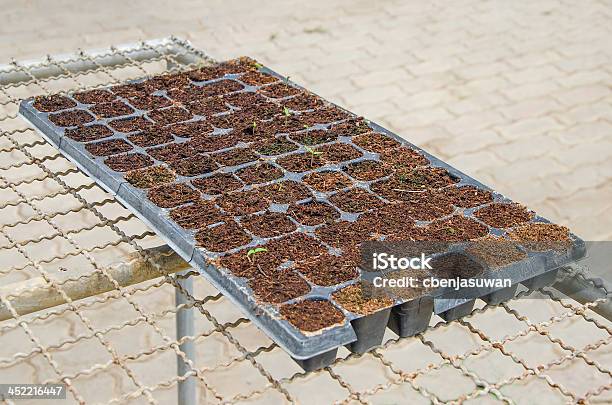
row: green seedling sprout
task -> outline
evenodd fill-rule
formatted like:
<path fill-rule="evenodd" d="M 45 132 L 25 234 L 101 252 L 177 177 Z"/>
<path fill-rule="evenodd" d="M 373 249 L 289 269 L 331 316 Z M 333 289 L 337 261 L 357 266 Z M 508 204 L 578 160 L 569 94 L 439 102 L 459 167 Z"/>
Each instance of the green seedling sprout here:
<path fill-rule="evenodd" d="M 261 63 L 257 62 L 255 62 L 254 65 L 255 68 L 259 69 L 263 68 L 263 65 Z"/>
<path fill-rule="evenodd" d="M 264 253 L 268 251 L 266 248 L 261 247 L 257 247 L 257 248 L 250 249 L 247 253 L 247 257 L 250 261 L 251 260 L 251 256 L 260 253 Z"/>
<path fill-rule="evenodd" d="M 305 146 L 306 151 L 311 154 L 311 168 L 314 164 L 314 158 L 323 154 L 323 152 L 319 151 L 315 151 L 315 150 L 307 146 Z"/>
<path fill-rule="evenodd" d="M 283 109 L 283 114 L 287 117 L 289 117 L 291 114 L 290 110 L 285 106 Z"/>

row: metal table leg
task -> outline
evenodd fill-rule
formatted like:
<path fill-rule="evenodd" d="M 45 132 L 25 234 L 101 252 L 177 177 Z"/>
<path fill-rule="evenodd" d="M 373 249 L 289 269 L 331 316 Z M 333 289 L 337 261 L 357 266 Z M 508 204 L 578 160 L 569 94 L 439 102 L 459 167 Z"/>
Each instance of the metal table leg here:
<path fill-rule="evenodd" d="M 176 335 L 178 340 L 186 336 L 194 336 L 194 318 L 193 307 L 188 308 L 182 308 L 177 311 L 176 318 Z M 192 376 L 184 380 L 178 382 L 178 405 L 196 405 L 196 378 Z M 195 363 L 195 342 L 192 340 L 187 340 L 179 346 L 181 351 L 185 354 L 186 358 Z M 178 283 L 188 294 L 193 294 L 193 279 L 190 277 L 186 278 L 177 278 Z M 190 366 L 179 356 L 177 356 L 177 373 L 181 377 L 191 370 Z M 189 304 L 188 298 L 183 294 L 179 288 L 175 288 L 175 300 L 177 307 L 182 304 Z"/>

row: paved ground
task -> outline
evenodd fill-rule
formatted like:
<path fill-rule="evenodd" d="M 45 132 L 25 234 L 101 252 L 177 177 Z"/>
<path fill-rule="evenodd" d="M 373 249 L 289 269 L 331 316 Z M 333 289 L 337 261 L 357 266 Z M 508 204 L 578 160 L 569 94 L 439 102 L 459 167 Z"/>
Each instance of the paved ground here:
<path fill-rule="evenodd" d="M 0 63 L 71 51 L 77 48 L 93 48 L 173 34 L 190 40 L 219 59 L 249 54 L 333 101 L 376 121 L 554 221 L 566 224 L 586 239 L 612 239 L 612 216 L 606 213 L 612 206 L 612 86 L 612 1 L 477 1 L 434 1 L 260 1 L 160 1 L 88 1 L 1 1 Z M 521 394 L 505 393 L 529 403 L 536 394 L 541 403 L 560 403 L 560 395 L 535 377 L 507 388 L 521 390 Z M 69 316 L 42 322 L 39 333 L 49 341 L 61 340 L 55 334 L 76 337 L 83 325 Z M 97 326 L 132 319 L 120 299 L 112 305 L 99 304 L 86 313 Z M 117 332 L 115 347 L 132 351 L 156 345 L 155 334 L 143 329 Z M 59 355 L 63 369 L 83 368 L 82 358 L 97 363 L 107 359 L 85 344 Z M 152 312 L 172 307 L 172 288 L 162 288 L 143 293 L 143 305 Z M 28 340 L 17 333 L 3 338 L 0 358 L 13 356 Z M 49 368 L 41 359 L 12 370 L 17 376 L 30 373 L 43 380 Z M 159 358 L 156 368 L 145 362 L 136 369 L 157 382 L 171 360 Z M 197 364 L 209 364 L 211 359 L 228 355 L 227 348 L 211 349 L 210 338 L 202 347 Z M 579 346 L 586 329 L 582 324 L 574 329 L 564 324 L 556 333 Z M 330 390 L 321 389 L 323 377 L 312 378 L 303 396 L 321 395 L 320 402 L 329 402 Z M 250 323 L 240 336 L 255 346 L 266 338 Z M 100 401 L 97 382 L 83 382 L 79 389 Z M 511 322 L 499 321 L 504 313 L 491 320 L 491 330 L 503 337 L 498 328 L 510 327 Z M 173 313 L 161 319 L 165 332 L 173 334 Z M 580 388 L 596 377 L 577 372 L 582 379 L 569 379 Z M 266 367 L 278 367 L 278 349 L 269 355 Z M 548 356 L 549 345 L 534 345 L 533 352 Z M 461 341 L 467 345 L 478 337 L 463 330 Z M 239 371 L 218 376 L 231 384 Z M 116 372 L 108 373 L 117 388 L 123 383 Z M 226 301 L 229 321 L 238 316 Z M 610 358 L 609 350 L 600 352 L 600 363 Z M 410 360 L 420 361 L 427 356 L 417 352 Z M 483 368 L 491 370 L 491 360 L 485 357 Z M 10 259 L 2 257 L 3 265 L 8 266 Z M 535 308 L 545 313 L 546 304 Z M 419 345 L 408 339 L 405 346 Z M 457 337 L 446 339 L 456 345 Z M 436 376 L 450 382 L 448 375 Z M 557 357 L 565 353 L 556 347 Z M 16 281 L 4 276 L 2 282 Z M 432 332 L 435 337 L 447 332 Z M 502 365 L 494 370 L 509 370 Z"/>
<path fill-rule="evenodd" d="M 451 163 L 554 220 L 571 226 L 574 230 L 588 239 L 609 239 L 612 235 L 612 174 L 612 1 L 575 1 L 455 1 L 451 8 L 446 1 L 261 1 L 256 4 L 233 0 L 213 1 L 110 1 L 106 2 L 54 0 L 52 7 L 45 1 L 2 1 L 3 22 L 0 26 L 0 60 L 69 51 L 174 34 L 188 39 L 220 59 L 247 53 L 339 103 L 385 125 Z"/>

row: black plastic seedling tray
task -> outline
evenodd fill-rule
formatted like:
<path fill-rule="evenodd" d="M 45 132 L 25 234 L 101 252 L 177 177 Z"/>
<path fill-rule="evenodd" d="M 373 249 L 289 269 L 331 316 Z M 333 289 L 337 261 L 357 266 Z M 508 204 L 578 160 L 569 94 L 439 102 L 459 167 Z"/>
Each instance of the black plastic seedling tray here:
<path fill-rule="evenodd" d="M 554 270 L 583 256 L 584 246 L 580 239 L 570 234 L 571 246 L 563 254 L 526 251 L 526 258 L 494 270 L 497 277 L 512 278 L 513 286 L 503 290 L 484 290 L 469 298 L 457 297 L 444 290 L 407 300 L 397 297 L 372 311 L 363 313 L 351 312 L 334 297 L 336 292 L 358 281 L 358 274 L 334 285 L 319 285 L 296 268 L 302 259 L 283 261 L 279 268 L 299 277 L 292 282 L 307 284 L 304 293 L 274 303 L 257 296 L 249 282 L 254 276 L 237 275 L 223 263 L 225 259 L 259 254 L 253 248 L 283 246 L 290 236 L 303 235 L 323 254 L 344 255 L 353 246 L 339 246 L 332 240 L 323 240 L 320 231 L 338 224 L 363 224 L 369 213 L 376 213 L 379 202 L 387 208 L 391 197 L 379 194 L 376 188 L 396 178 L 402 167 L 387 163 L 386 150 L 395 151 L 398 157 L 407 152 L 414 154 L 415 165 L 408 161 L 408 170 L 440 171 L 451 183 L 425 189 L 452 195 L 467 186 L 490 196 L 490 200 L 468 207 L 452 205 L 452 212 L 443 212 L 433 218 L 416 220 L 409 214 L 398 218 L 418 230 L 436 229 L 437 225 L 460 217 L 475 222 L 485 230 L 483 236 L 505 236 L 514 226 L 502 228 L 488 225 L 473 215 L 478 209 L 500 203 L 512 203 L 508 199 L 378 125 L 360 118 L 318 97 L 250 59 L 240 59 L 215 66 L 174 75 L 133 81 L 127 89 L 113 86 L 105 97 L 130 106 L 130 114 L 102 118 L 96 103 L 84 104 L 82 96 L 69 95 L 52 98 L 23 100 L 19 112 L 36 127 L 47 140 L 152 228 L 179 254 L 244 311 L 246 315 L 307 370 L 323 367 L 335 359 L 337 348 L 345 344 L 351 351 L 360 353 L 380 344 L 387 326 L 400 336 L 414 335 L 426 329 L 433 312 L 451 320 L 469 313 L 477 297 L 495 304 L 511 298 L 520 282 L 534 289 L 554 281 Z M 169 214 L 178 208 L 192 206 L 192 199 L 171 207 L 173 201 L 155 204 L 149 197 L 155 198 L 152 188 L 136 188 L 125 175 L 134 171 L 114 171 L 107 164 L 112 157 L 128 159 L 126 153 L 143 155 L 143 170 L 156 166 L 173 169 L 184 163 L 212 160 L 211 168 L 175 177 L 172 188 L 181 183 L 199 199 L 211 203 L 221 214 L 220 219 L 194 229 L 183 228 Z M 256 192 L 277 187 L 281 195 L 291 180 L 308 191 L 307 197 L 289 202 L 270 201 L 267 194 L 258 194 L 266 203 L 246 213 L 223 204 L 226 197 L 242 192 Z M 289 308 L 311 300 L 329 302 L 335 312 L 322 314 L 323 327 L 306 332 L 290 321 Z M 262 236 L 247 228 L 244 221 L 266 210 L 289 218 L 295 229 L 282 236 Z M 145 126 L 161 128 L 172 135 L 169 142 L 143 147 L 130 140 L 143 129 L 117 129 L 114 121 L 141 116 Z M 196 238 L 202 231 L 205 243 L 216 243 L 215 228 L 236 221 L 238 231 L 245 239 L 225 250 L 203 248 Z M 376 201 L 362 211 L 342 210 L 333 197 L 349 189 L 361 189 Z M 330 208 L 336 214 L 331 221 L 315 224 L 298 218 L 293 210 L 313 200 Z M 239 185 L 236 190 L 211 193 L 195 186 L 201 179 L 210 179 L 221 174 Z M 350 169 L 367 160 L 391 170 L 371 179 L 355 178 Z M 246 148 L 258 158 L 230 166 L 219 163 L 220 153 L 234 151 Z M 95 156 L 95 143 L 121 139 L 130 151 L 119 149 L 107 156 Z M 143 110 L 145 95 L 158 97 L 155 101 L 167 106 L 160 109 L 180 108 L 179 118 L 167 117 L 151 108 Z M 153 150 L 173 143 L 192 154 L 181 160 L 171 161 Z M 322 176 L 343 176 L 338 189 L 315 189 L 328 181 L 307 183 L 312 172 Z M 82 142 L 74 135 L 94 125 L 102 126 L 107 136 Z M 176 133 L 180 125 L 196 122 L 212 126 L 197 134 Z M 261 152 L 261 138 L 269 142 L 280 140 L 290 148 L 273 153 Z M 66 112 L 77 110 L 89 111 L 90 119 L 60 123 Z M 307 169 L 287 168 L 281 164 L 286 157 L 297 159 L 300 154 Z M 260 97 L 255 103 L 244 97 L 242 104 L 229 97 L 242 93 L 257 93 Z M 354 151 L 342 159 L 332 159 L 328 147 Z M 534 215 L 520 225 L 549 222 Z M 276 175 L 257 179 L 264 165 Z M 216 106 L 209 112 L 199 104 L 203 99 Z M 330 137 L 314 144 L 305 140 L 321 135 Z M 254 182 L 242 171 L 249 168 L 256 172 Z M 339 317 L 336 323 L 324 324 L 332 316 Z M 327 114 L 332 118 L 319 119 L 317 114 Z M 215 141 L 220 147 L 208 148 Z M 307 108 L 310 101 L 316 109 Z M 258 113 L 267 115 L 260 120 Z"/>

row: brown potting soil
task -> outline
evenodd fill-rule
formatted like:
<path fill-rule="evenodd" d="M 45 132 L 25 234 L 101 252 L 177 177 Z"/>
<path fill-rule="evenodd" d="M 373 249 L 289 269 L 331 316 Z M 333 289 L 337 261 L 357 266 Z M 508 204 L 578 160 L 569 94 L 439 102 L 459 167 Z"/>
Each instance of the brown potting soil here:
<path fill-rule="evenodd" d="M 212 125 L 206 121 L 197 121 L 193 122 L 183 123 L 171 125 L 167 128 L 175 135 L 184 138 L 195 138 L 204 136 L 211 133 L 213 129 Z"/>
<path fill-rule="evenodd" d="M 169 107 L 167 108 L 154 110 L 147 113 L 147 116 L 156 123 L 161 125 L 165 125 L 179 122 L 186 121 L 192 118 L 194 116 L 188 111 L 180 107 Z"/>
<path fill-rule="evenodd" d="M 132 147 L 130 144 L 123 140 L 119 139 L 111 139 L 113 140 L 101 141 L 87 144 L 85 147 L 86 150 L 93 155 L 98 156 L 108 156 L 126 152 L 130 151 Z"/>
<path fill-rule="evenodd" d="M 467 246 L 466 252 L 489 266 L 494 268 L 501 267 L 523 260 L 527 257 L 526 253 L 521 251 L 516 243 L 507 239 L 491 236 L 487 236 L 483 238 L 472 242 Z"/>
<path fill-rule="evenodd" d="M 188 158 L 195 156 L 197 152 L 188 141 L 183 143 L 173 143 L 163 146 L 146 149 L 148 153 L 153 157 L 158 160 L 166 162 L 171 162 L 180 160 Z"/>
<path fill-rule="evenodd" d="M 192 180 L 193 185 L 204 193 L 211 195 L 216 195 L 229 192 L 234 191 L 242 187 L 243 185 L 233 174 L 220 173 L 219 174 L 215 174 L 209 177 Z"/>
<path fill-rule="evenodd" d="M 296 263 L 295 269 L 309 281 L 314 284 L 321 286 L 331 286 L 343 283 L 354 279 L 358 277 L 357 264 L 355 261 L 344 256 L 338 256 L 325 253 L 325 254 Z"/>
<path fill-rule="evenodd" d="M 393 303 L 393 299 L 389 297 L 374 291 L 373 285 L 365 282 L 358 282 L 358 283 L 347 286 L 333 293 L 331 298 L 347 310 L 356 314 L 363 315 L 368 315 L 381 309 L 390 307 Z"/>
<path fill-rule="evenodd" d="M 441 190 L 444 194 L 448 195 L 451 201 L 455 206 L 465 208 L 470 208 L 485 204 L 493 201 L 493 197 L 490 191 L 482 190 L 472 186 L 463 186 L 461 187 L 448 187 Z"/>
<path fill-rule="evenodd" d="M 469 218 L 459 215 L 454 215 L 447 219 L 435 221 L 433 222 L 423 229 L 423 233 L 425 240 L 436 241 L 450 241 L 463 242 L 476 239 L 485 236 L 488 232 L 487 228 L 483 225 Z"/>
<path fill-rule="evenodd" d="M 394 171 L 390 166 L 380 162 L 372 160 L 364 160 L 362 161 L 348 164 L 344 169 L 347 174 L 356 179 L 362 181 L 372 181 L 386 176 L 392 173 Z"/>
<path fill-rule="evenodd" d="M 506 228 L 518 225 L 529 221 L 533 218 L 534 214 L 525 207 L 517 203 L 494 203 L 477 210 L 473 215 L 488 225 L 498 228 Z"/>
<path fill-rule="evenodd" d="M 239 141 L 238 139 L 230 135 L 204 135 L 202 136 L 195 137 L 188 141 L 189 145 L 198 152 L 203 153 L 213 152 L 235 146 Z"/>
<path fill-rule="evenodd" d="M 131 114 L 135 111 L 129 106 L 122 101 L 114 101 L 106 103 L 96 104 L 89 109 L 98 119 L 108 118 L 112 118 Z"/>
<path fill-rule="evenodd" d="M 318 201 L 312 201 L 295 205 L 289 208 L 288 212 L 295 220 L 304 225 L 313 226 L 325 223 L 330 223 L 339 218 L 339 213 L 332 207 L 326 203 Z"/>
<path fill-rule="evenodd" d="M 128 99 L 128 102 L 133 106 L 139 109 L 144 110 L 150 110 L 162 108 L 170 106 L 173 103 L 167 98 L 162 96 L 156 95 L 148 95 L 144 96 L 141 96 Z"/>
<path fill-rule="evenodd" d="M 527 249 L 534 251 L 545 251 L 552 250 L 563 251 L 572 243 L 569 234 L 569 229 L 564 226 L 554 224 L 542 223 L 529 223 L 518 227 L 508 232 L 508 236 L 513 240 L 518 242 Z"/>
<path fill-rule="evenodd" d="M 280 308 L 281 315 L 294 326 L 299 329 L 308 332 L 313 332 L 344 322 L 344 316 L 341 311 L 334 307 L 329 301 L 319 300 L 306 300 L 298 303 L 285 305 Z"/>
<path fill-rule="evenodd" d="M 286 137 L 280 137 L 272 140 L 265 141 L 258 145 L 256 150 L 259 153 L 266 156 L 273 156 L 283 154 L 294 151 L 299 147 L 293 143 L 288 141 Z"/>
<path fill-rule="evenodd" d="M 399 193 L 408 193 L 416 191 L 423 191 L 429 189 L 438 189 L 454 183 L 459 180 L 452 177 L 447 171 L 441 168 L 423 167 L 401 171 L 394 173 L 389 179 L 378 182 L 371 185 L 371 189 L 377 193 L 390 197 Z"/>
<path fill-rule="evenodd" d="M 281 269 L 279 270 L 272 270 L 256 272 L 253 277 L 249 279 L 248 284 L 257 299 L 262 302 L 278 304 L 300 297 L 308 293 L 311 289 L 307 282 L 296 273 L 289 269 Z"/>
<path fill-rule="evenodd" d="M 111 102 L 117 98 L 116 95 L 107 90 L 101 89 L 95 89 L 93 90 L 85 91 L 73 94 L 73 98 L 81 103 L 86 104 L 94 104 Z"/>
<path fill-rule="evenodd" d="M 259 120 L 268 120 L 273 118 L 277 116 L 281 119 L 283 117 L 287 117 L 287 115 L 284 115 L 283 109 L 278 105 L 274 103 L 270 102 L 262 103 L 253 106 L 244 107 L 240 110 L 235 112 L 233 116 L 240 117 L 254 117 Z M 252 122 L 253 118 L 249 118 L 246 122 Z"/>
<path fill-rule="evenodd" d="M 303 93 L 295 96 L 282 102 L 282 105 L 294 111 L 304 111 L 311 110 L 322 107 L 324 105 L 324 101 L 319 97 L 313 94 L 307 93 Z"/>
<path fill-rule="evenodd" d="M 186 185 L 181 183 L 173 183 L 159 186 L 152 188 L 148 191 L 148 197 L 153 203 L 162 208 L 172 208 L 189 202 L 193 202 L 199 200 L 199 193 Z"/>
<path fill-rule="evenodd" d="M 38 110 L 42 112 L 54 112 L 66 109 L 75 107 L 77 105 L 74 101 L 69 98 L 58 94 L 47 96 L 42 96 L 36 97 L 33 106 Z"/>
<path fill-rule="evenodd" d="M 303 182 L 320 192 L 329 192 L 339 190 L 348 187 L 352 185 L 352 181 L 341 172 L 339 171 L 321 171 L 319 172 L 315 172 L 308 175 L 303 178 Z"/>
<path fill-rule="evenodd" d="M 355 159 L 361 157 L 362 153 L 355 148 L 347 144 L 339 143 L 321 146 L 315 150 L 318 152 L 322 152 L 322 156 L 327 162 L 334 163 L 338 163 Z"/>
<path fill-rule="evenodd" d="M 236 174 L 239 178 L 247 184 L 265 183 L 274 180 L 281 178 L 283 174 L 282 170 L 271 164 L 266 162 L 267 163 L 257 163 L 237 171 Z"/>
<path fill-rule="evenodd" d="M 263 188 L 263 192 L 271 202 L 279 204 L 287 204 L 313 197 L 308 188 L 303 185 L 303 184 L 292 181 L 282 181 L 280 182 L 268 185 Z"/>
<path fill-rule="evenodd" d="M 210 225 L 224 221 L 226 218 L 210 201 L 198 200 L 195 203 L 172 209 L 170 212 L 170 218 L 176 222 L 177 224 L 186 229 L 202 229 Z"/>
<path fill-rule="evenodd" d="M 294 95 L 301 93 L 301 90 L 295 87 L 289 85 L 285 83 L 276 83 L 271 85 L 263 86 L 257 91 L 268 97 L 275 98 L 282 98 Z"/>
<path fill-rule="evenodd" d="M 185 159 L 171 161 L 170 166 L 176 173 L 183 176 L 192 177 L 212 172 L 218 168 L 218 167 L 209 156 L 202 155 L 195 155 Z"/>
<path fill-rule="evenodd" d="M 239 108 L 247 108 L 264 103 L 268 102 L 266 98 L 259 94 L 254 92 L 241 92 L 222 96 L 223 101 L 233 106 Z"/>
<path fill-rule="evenodd" d="M 176 176 L 169 169 L 163 166 L 155 166 L 140 170 L 134 170 L 127 173 L 125 177 L 127 181 L 135 187 L 140 188 L 148 188 L 175 181 Z"/>
<path fill-rule="evenodd" d="M 308 258 L 318 256 L 328 251 L 322 244 L 315 239 L 300 232 L 296 232 L 271 241 L 266 244 L 269 254 L 276 257 L 282 263 L 289 261 L 297 261 L 304 260 Z"/>
<path fill-rule="evenodd" d="M 68 129 L 65 131 L 65 135 L 70 138 L 78 142 L 87 142 L 95 140 L 99 140 L 113 135 L 113 132 L 107 127 L 103 125 L 95 124 L 94 125 L 84 126 L 80 126 L 76 128 L 72 129 Z"/>
<path fill-rule="evenodd" d="M 50 121 L 56 125 L 62 127 L 67 127 L 80 126 L 95 120 L 94 116 L 84 110 L 77 109 L 51 114 L 48 116 Z"/>
<path fill-rule="evenodd" d="M 258 160 L 258 156 L 249 148 L 237 148 L 228 151 L 215 154 L 211 155 L 214 161 L 221 166 L 235 166 Z"/>
<path fill-rule="evenodd" d="M 169 74 L 162 74 L 146 80 L 141 83 L 146 90 L 151 93 L 157 90 L 163 90 L 176 88 L 188 85 L 190 83 L 189 79 L 187 75 L 183 73 L 173 73 Z"/>
<path fill-rule="evenodd" d="M 452 202 L 448 196 L 442 193 L 435 191 L 429 190 L 421 193 L 400 193 L 398 200 L 405 202 L 404 206 L 406 215 L 421 221 L 431 221 L 438 218 L 452 214 L 454 210 Z"/>
<path fill-rule="evenodd" d="M 296 229 L 296 225 L 284 214 L 276 212 L 265 212 L 267 213 L 256 215 L 252 215 L 241 219 L 241 224 L 254 235 L 265 238 L 269 238 L 278 236 L 292 232 Z"/>
<path fill-rule="evenodd" d="M 313 170 L 322 166 L 325 166 L 325 160 L 321 156 L 311 152 L 307 152 L 305 153 L 299 153 L 288 155 L 276 160 L 276 162 L 280 165 L 286 170 L 291 172 L 298 173 L 305 172 L 309 170 Z"/>
<path fill-rule="evenodd" d="M 230 109 L 222 97 L 216 96 L 204 99 L 196 100 L 191 102 L 186 105 L 187 109 L 192 113 L 202 116 L 209 116 L 230 111 Z"/>
<path fill-rule="evenodd" d="M 267 136 L 274 135 L 281 133 L 287 133 L 304 130 L 308 127 L 299 119 L 295 116 L 287 116 L 283 115 L 276 118 L 269 122 L 263 122 L 258 124 L 257 133 L 260 134 L 267 134 Z"/>
<path fill-rule="evenodd" d="M 174 138 L 167 127 L 150 127 L 152 128 L 127 136 L 128 140 L 133 143 L 139 146 L 143 147 L 147 147 L 159 145 L 167 143 L 174 141 Z"/>
<path fill-rule="evenodd" d="M 295 141 L 303 145 L 307 146 L 311 146 L 329 142 L 333 141 L 337 139 L 337 134 L 331 131 L 325 130 L 315 129 L 317 130 L 312 130 L 297 132 L 299 133 L 290 134 L 290 138 Z"/>
<path fill-rule="evenodd" d="M 231 93 L 242 90 L 244 86 L 238 82 L 234 80 L 221 80 L 206 84 L 202 88 L 202 95 L 205 97 L 223 95 Z"/>
<path fill-rule="evenodd" d="M 133 117 L 117 119 L 110 121 L 108 125 L 117 131 L 121 132 L 126 133 L 137 131 L 141 131 L 146 129 L 153 125 L 151 122 L 142 117 L 138 116 L 137 117 Z"/>
<path fill-rule="evenodd" d="M 371 229 L 362 221 L 353 222 L 345 221 L 339 221 L 319 228 L 315 231 L 316 235 L 324 242 L 336 248 L 352 248 L 367 240 L 371 239 Z"/>
<path fill-rule="evenodd" d="M 328 200 L 343 211 L 353 213 L 358 213 L 374 209 L 381 208 L 385 203 L 374 195 L 361 188 L 355 188 L 345 191 L 341 191 L 334 195 Z"/>
<path fill-rule="evenodd" d="M 354 138 L 353 142 L 357 145 L 364 149 L 372 152 L 381 153 L 400 146 L 400 143 L 394 139 L 388 137 L 383 134 L 375 132 L 365 133 Z"/>
<path fill-rule="evenodd" d="M 259 252 L 255 254 L 248 255 L 249 249 L 245 249 L 229 255 L 222 257 L 220 261 L 220 265 L 231 271 L 232 274 L 238 277 L 252 278 L 255 274 L 273 270 L 278 267 L 282 263 L 281 259 L 265 251 Z"/>
<path fill-rule="evenodd" d="M 122 97 L 127 98 L 147 96 L 149 92 L 148 91 L 143 84 L 139 83 L 130 83 L 132 84 L 127 84 L 114 86 L 110 88 L 113 93 Z"/>
<path fill-rule="evenodd" d="M 250 71 L 243 74 L 239 77 L 239 80 L 244 83 L 254 86 L 258 86 L 275 82 L 279 80 L 278 78 L 269 74 L 261 72 L 255 71 Z"/>
<path fill-rule="evenodd" d="M 122 172 L 126 172 L 131 170 L 144 168 L 153 165 L 153 160 L 148 156 L 143 154 L 137 153 L 129 153 L 125 154 L 122 154 L 111 156 L 105 159 L 104 162 L 108 167 L 115 171 Z"/>
<path fill-rule="evenodd" d="M 242 57 L 241 58 L 211 66 L 208 66 L 187 72 L 188 77 L 192 80 L 197 81 L 208 81 L 222 77 L 226 74 L 232 74 L 241 73 L 245 71 L 255 69 L 255 63 L 251 58 Z"/>
<path fill-rule="evenodd" d="M 222 196 L 217 199 L 219 206 L 229 213 L 235 215 L 242 215 L 254 213 L 266 209 L 269 204 L 261 190 L 253 189 L 255 190 L 228 193 L 224 192 Z"/>
<path fill-rule="evenodd" d="M 229 220 L 223 224 L 201 230 L 196 233 L 195 238 L 199 245 L 210 251 L 217 252 L 224 252 L 241 246 L 247 244 L 251 241 L 251 237 L 246 234 L 238 224 L 234 220 Z"/>
<path fill-rule="evenodd" d="M 407 240 L 419 239 L 420 228 L 414 228 L 414 220 L 405 213 L 406 209 L 405 204 L 399 203 L 387 204 L 381 208 L 361 215 L 355 225 L 357 229 L 361 229 L 366 235 L 370 235 L 374 238 L 378 238 L 381 235 L 392 235 L 396 234 L 400 235 Z"/>
<path fill-rule="evenodd" d="M 338 107 L 332 106 L 326 106 L 313 111 L 303 113 L 298 116 L 300 121 L 304 124 L 308 126 L 312 126 L 316 124 L 329 124 L 349 118 L 351 116 L 346 112 Z"/>
<path fill-rule="evenodd" d="M 341 123 L 335 124 L 331 126 L 330 130 L 338 135 L 354 137 L 355 136 L 373 131 L 362 117 L 357 118 L 353 118 Z"/>
<path fill-rule="evenodd" d="M 400 147 L 380 152 L 380 159 L 385 163 L 398 170 L 407 169 L 412 169 L 419 166 L 425 166 L 430 163 L 423 155 L 412 149 L 405 147 Z"/>

